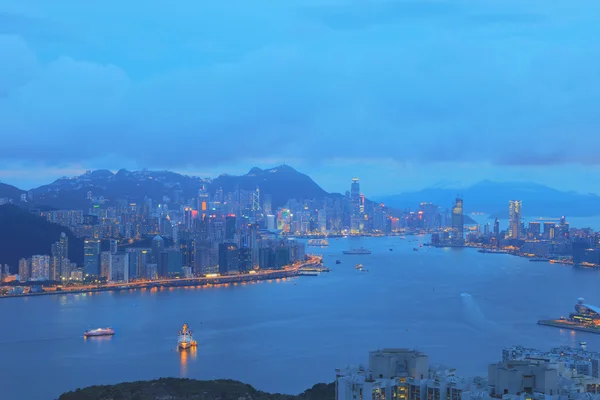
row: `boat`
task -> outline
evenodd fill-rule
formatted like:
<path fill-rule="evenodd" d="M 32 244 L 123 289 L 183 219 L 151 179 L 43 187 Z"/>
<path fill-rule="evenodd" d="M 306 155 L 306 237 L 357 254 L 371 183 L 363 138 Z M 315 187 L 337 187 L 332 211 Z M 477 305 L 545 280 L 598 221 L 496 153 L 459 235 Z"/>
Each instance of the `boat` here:
<path fill-rule="evenodd" d="M 192 331 L 189 328 L 187 324 L 184 324 L 182 329 L 179 333 L 178 340 L 178 348 L 182 350 L 189 349 L 187 348 L 195 347 L 198 343 L 194 340 Z"/>
<path fill-rule="evenodd" d="M 354 267 L 357 269 L 362 269 L 363 265 L 364 264 L 358 264 Z"/>
<path fill-rule="evenodd" d="M 472 296 L 468 293 L 465 292 L 461 293 L 461 297 L 470 297 Z"/>
<path fill-rule="evenodd" d="M 348 250 L 347 251 L 343 251 L 343 254 L 350 255 L 366 255 L 371 254 L 371 251 L 362 247 L 361 248 Z"/>
<path fill-rule="evenodd" d="M 297 275 L 300 276 L 319 276 L 319 272 L 315 271 L 300 270 Z"/>
<path fill-rule="evenodd" d="M 84 332 L 84 337 L 90 337 L 107 336 L 111 336 L 115 334 L 115 333 L 114 329 L 110 328 L 99 328 L 90 330 Z"/>
<path fill-rule="evenodd" d="M 327 240 L 323 239 L 310 239 L 307 244 L 308 246 L 317 247 L 325 247 L 329 246 L 329 244 Z"/>
<path fill-rule="evenodd" d="M 341 264 L 341 261 L 340 260 L 336 260 L 335 264 L 336 263 L 337 264 Z"/>
<path fill-rule="evenodd" d="M 391 249 L 390 247 L 389 251 L 393 251 L 392 247 Z"/>

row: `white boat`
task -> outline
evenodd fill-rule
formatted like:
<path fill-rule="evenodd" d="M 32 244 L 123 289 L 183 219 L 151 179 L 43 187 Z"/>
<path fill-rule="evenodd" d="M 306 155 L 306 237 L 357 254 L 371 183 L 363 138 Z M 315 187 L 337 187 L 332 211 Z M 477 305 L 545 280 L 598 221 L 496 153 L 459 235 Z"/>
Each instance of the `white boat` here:
<path fill-rule="evenodd" d="M 178 340 L 178 348 L 182 350 L 197 346 L 197 342 L 194 340 L 192 331 L 189 328 L 187 324 L 184 324 L 182 329 L 179 333 Z"/>
<path fill-rule="evenodd" d="M 111 336 L 115 334 L 115 333 L 114 329 L 110 328 L 97 328 L 99 329 L 94 329 L 86 331 L 84 334 L 85 337 L 108 336 Z"/>

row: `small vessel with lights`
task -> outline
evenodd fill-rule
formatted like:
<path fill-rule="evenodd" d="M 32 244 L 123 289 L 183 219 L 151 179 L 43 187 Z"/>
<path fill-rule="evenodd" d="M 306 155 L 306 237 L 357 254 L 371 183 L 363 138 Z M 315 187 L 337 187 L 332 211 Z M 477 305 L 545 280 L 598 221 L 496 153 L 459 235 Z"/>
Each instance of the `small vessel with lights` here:
<path fill-rule="evenodd" d="M 308 246 L 317 247 L 325 247 L 329 246 L 329 244 L 327 240 L 323 239 L 310 239 L 308 242 Z"/>
<path fill-rule="evenodd" d="M 109 336 L 113 336 L 115 333 L 114 329 L 110 328 L 96 328 L 98 329 L 94 329 L 86 331 L 85 330 L 84 337 L 90 337 Z"/>
<path fill-rule="evenodd" d="M 359 270 L 363 268 L 363 264 L 358 264 L 354 267 Z"/>
<path fill-rule="evenodd" d="M 183 350 L 196 346 L 197 344 L 196 340 L 194 340 L 192 331 L 189 328 L 187 324 L 184 324 L 181 331 L 179 332 L 178 339 L 178 349 Z"/>

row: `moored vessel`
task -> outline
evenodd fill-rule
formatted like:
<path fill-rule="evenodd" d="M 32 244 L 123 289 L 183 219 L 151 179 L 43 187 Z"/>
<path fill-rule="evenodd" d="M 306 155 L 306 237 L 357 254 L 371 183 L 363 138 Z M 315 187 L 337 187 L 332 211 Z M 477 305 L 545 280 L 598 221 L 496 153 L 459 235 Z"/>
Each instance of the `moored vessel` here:
<path fill-rule="evenodd" d="M 196 346 L 197 344 L 196 340 L 193 337 L 193 333 L 189 328 L 187 324 L 184 324 L 181 331 L 179 332 L 178 339 L 178 349 L 183 350 Z"/>
<path fill-rule="evenodd" d="M 343 251 L 343 254 L 350 255 L 366 255 L 371 254 L 371 251 L 362 247 L 361 248 L 348 250 L 347 251 Z"/>
<path fill-rule="evenodd" d="M 327 240 L 323 239 L 310 239 L 307 244 L 308 246 L 317 247 L 325 247 L 329 246 L 329 244 Z"/>
<path fill-rule="evenodd" d="M 110 328 L 99 328 L 90 330 L 84 332 L 84 337 L 88 337 L 107 336 L 111 336 L 115 334 L 114 329 Z"/>

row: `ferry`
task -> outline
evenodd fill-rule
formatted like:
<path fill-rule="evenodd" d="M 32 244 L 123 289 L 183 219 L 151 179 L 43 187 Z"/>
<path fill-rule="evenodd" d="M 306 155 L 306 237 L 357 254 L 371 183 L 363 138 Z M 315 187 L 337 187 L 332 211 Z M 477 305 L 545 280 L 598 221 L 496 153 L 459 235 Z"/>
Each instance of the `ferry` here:
<path fill-rule="evenodd" d="M 189 348 L 197 346 L 197 342 L 194 340 L 192 331 L 189 328 L 187 324 L 184 324 L 182 329 L 179 333 L 178 340 L 178 347 L 180 350 L 184 350 Z"/>
<path fill-rule="evenodd" d="M 347 251 L 343 251 L 343 254 L 350 255 L 366 255 L 371 254 L 371 251 L 362 247 L 361 248 L 348 250 Z"/>
<path fill-rule="evenodd" d="M 355 267 L 355 268 L 360 270 L 361 269 L 363 268 L 363 264 L 357 264 Z"/>
<path fill-rule="evenodd" d="M 110 328 L 96 328 L 98 329 L 89 330 L 84 333 L 84 337 L 88 337 L 107 336 L 111 336 L 115 334 L 115 333 L 114 329 Z"/>
<path fill-rule="evenodd" d="M 310 239 L 307 244 L 308 246 L 317 247 L 325 247 L 329 246 L 329 244 L 327 240 L 323 239 Z"/>

